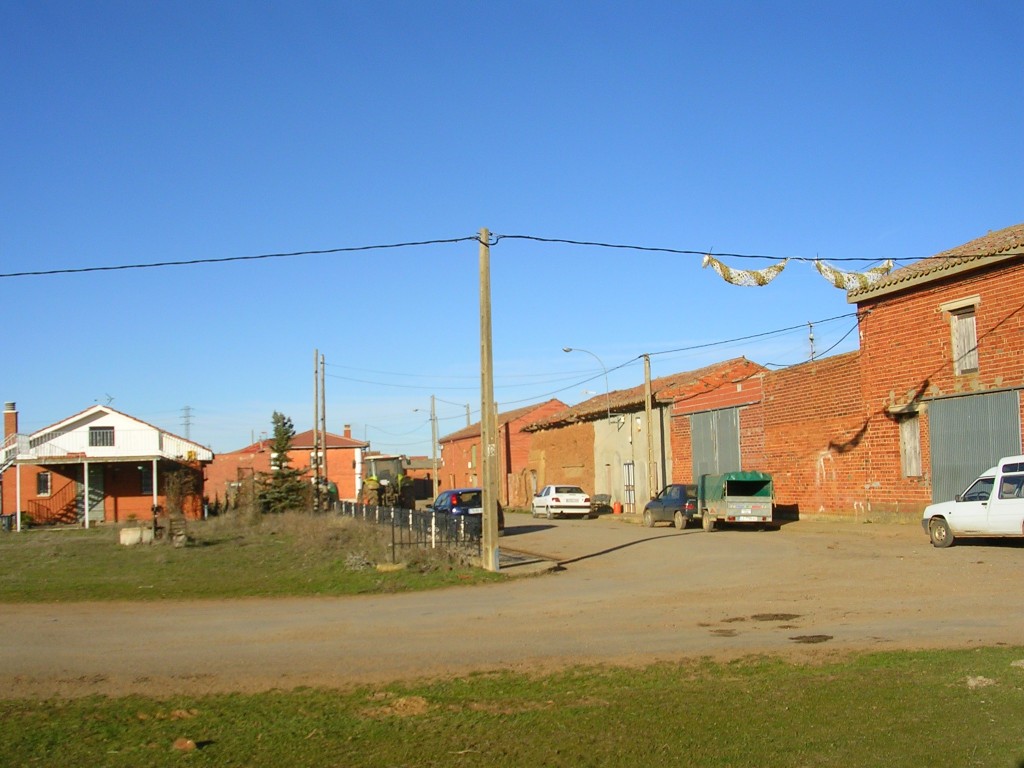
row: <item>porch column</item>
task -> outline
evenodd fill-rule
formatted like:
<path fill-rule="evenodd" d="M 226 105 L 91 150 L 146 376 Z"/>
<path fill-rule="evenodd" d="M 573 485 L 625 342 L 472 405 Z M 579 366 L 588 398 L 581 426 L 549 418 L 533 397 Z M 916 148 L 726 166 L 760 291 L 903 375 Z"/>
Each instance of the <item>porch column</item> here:
<path fill-rule="evenodd" d="M 155 509 L 158 502 L 158 459 L 154 458 L 152 461 L 152 505 L 151 509 Z M 156 516 L 154 510 L 154 518 Z"/>
<path fill-rule="evenodd" d="M 83 505 L 84 515 L 84 526 L 87 530 L 89 527 L 90 497 L 89 474 L 89 463 L 87 459 L 83 463 L 84 495 Z"/>
<path fill-rule="evenodd" d="M 19 462 L 16 466 L 16 529 L 19 533 L 21 530 L 21 465 Z"/>

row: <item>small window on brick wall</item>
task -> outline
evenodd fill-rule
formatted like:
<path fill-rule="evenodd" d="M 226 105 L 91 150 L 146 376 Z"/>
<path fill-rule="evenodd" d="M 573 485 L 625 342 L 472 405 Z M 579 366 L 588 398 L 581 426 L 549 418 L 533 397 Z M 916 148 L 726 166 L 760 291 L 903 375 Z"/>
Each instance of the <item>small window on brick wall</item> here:
<path fill-rule="evenodd" d="M 52 480 L 51 473 L 47 471 L 44 471 L 37 474 L 36 479 L 36 495 L 41 497 L 46 496 L 50 496 L 51 492 L 51 482 Z"/>
<path fill-rule="evenodd" d="M 955 375 L 977 372 L 979 368 L 977 346 L 976 316 L 974 306 L 969 306 L 950 313 L 953 364 Z"/>
<path fill-rule="evenodd" d="M 900 433 L 901 465 L 903 477 L 920 477 L 922 473 L 921 465 L 920 426 L 919 415 L 916 413 L 905 415 L 899 419 Z"/>

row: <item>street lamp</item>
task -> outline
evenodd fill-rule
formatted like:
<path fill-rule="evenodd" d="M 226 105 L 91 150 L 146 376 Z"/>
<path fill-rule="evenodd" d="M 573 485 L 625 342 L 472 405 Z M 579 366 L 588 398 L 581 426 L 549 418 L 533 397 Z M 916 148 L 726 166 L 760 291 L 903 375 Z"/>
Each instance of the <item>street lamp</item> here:
<path fill-rule="evenodd" d="M 574 351 L 583 352 L 590 355 L 595 358 L 601 366 L 603 371 L 606 389 L 606 403 L 607 417 L 609 422 L 611 421 L 610 412 L 610 398 L 608 380 L 608 373 L 607 368 L 601 359 L 594 353 L 588 350 L 579 348 L 574 348 L 566 346 L 562 348 L 564 353 L 570 353 Z"/>

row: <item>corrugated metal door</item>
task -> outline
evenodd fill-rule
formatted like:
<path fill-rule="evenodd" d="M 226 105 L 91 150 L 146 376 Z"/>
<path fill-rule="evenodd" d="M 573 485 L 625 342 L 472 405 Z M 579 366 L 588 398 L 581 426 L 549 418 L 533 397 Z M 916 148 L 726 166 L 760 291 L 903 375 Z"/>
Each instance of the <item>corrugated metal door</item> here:
<path fill-rule="evenodd" d="M 718 474 L 742 469 L 741 465 L 739 431 L 739 408 L 730 408 L 691 415 L 691 436 L 694 480 L 704 474 Z"/>
<path fill-rule="evenodd" d="M 1020 453 L 1021 435 L 1019 394 L 1015 391 L 957 397 L 933 401 L 928 406 L 931 455 L 932 502 L 950 500 L 986 469 L 994 465 L 1000 457 Z"/>

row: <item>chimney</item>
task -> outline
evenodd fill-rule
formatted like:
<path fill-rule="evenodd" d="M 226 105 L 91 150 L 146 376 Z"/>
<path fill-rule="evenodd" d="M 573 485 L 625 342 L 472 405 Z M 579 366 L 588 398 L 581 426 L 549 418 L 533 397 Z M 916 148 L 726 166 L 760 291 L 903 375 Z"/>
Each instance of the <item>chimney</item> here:
<path fill-rule="evenodd" d="M 351 425 L 345 423 L 343 431 L 343 436 L 346 438 L 351 439 Z"/>
<path fill-rule="evenodd" d="M 4 406 L 4 437 L 6 438 L 18 433 L 18 415 L 15 402 L 6 402 Z"/>

